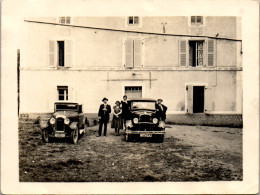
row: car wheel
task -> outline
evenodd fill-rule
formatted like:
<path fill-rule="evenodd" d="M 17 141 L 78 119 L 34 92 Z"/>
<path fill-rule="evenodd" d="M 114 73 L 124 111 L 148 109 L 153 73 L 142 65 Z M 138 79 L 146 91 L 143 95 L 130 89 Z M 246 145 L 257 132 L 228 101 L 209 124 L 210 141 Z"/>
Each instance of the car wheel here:
<path fill-rule="evenodd" d="M 71 135 L 71 140 L 73 144 L 76 144 L 78 141 L 79 135 L 79 131 L 77 126 L 72 132 Z"/>
<path fill-rule="evenodd" d="M 48 129 L 43 129 L 42 132 L 42 138 L 43 142 L 48 143 L 49 141 L 49 136 Z"/>

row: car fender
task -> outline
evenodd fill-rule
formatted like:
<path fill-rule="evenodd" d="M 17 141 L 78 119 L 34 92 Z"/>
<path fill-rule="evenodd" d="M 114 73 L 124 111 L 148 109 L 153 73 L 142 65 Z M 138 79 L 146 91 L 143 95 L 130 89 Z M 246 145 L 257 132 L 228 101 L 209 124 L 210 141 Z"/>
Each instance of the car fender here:
<path fill-rule="evenodd" d="M 72 122 L 69 127 L 72 129 L 76 129 L 78 124 L 78 122 Z"/>
<path fill-rule="evenodd" d="M 48 121 L 40 121 L 40 127 L 41 129 L 45 129 L 49 126 Z"/>

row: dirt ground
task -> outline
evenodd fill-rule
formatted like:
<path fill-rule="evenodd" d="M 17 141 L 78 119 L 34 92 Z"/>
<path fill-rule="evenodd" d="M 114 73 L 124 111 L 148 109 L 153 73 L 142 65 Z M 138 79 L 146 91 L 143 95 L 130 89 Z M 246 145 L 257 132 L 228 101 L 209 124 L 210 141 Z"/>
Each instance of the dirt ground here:
<path fill-rule="evenodd" d="M 114 130 L 108 127 L 108 136 L 96 137 L 98 126 L 88 127 L 86 134 L 81 137 L 78 144 L 74 145 L 64 139 L 55 139 L 50 143 L 44 144 L 41 140 L 40 128 L 38 124 L 33 124 L 33 121 L 20 120 L 19 125 L 19 173 L 21 182 L 122 182 L 131 181 L 135 182 L 150 181 L 213 181 L 242 180 L 242 128 L 236 128 L 217 127 L 201 126 L 189 126 L 167 125 L 165 139 L 163 143 L 156 143 L 148 138 L 129 143 L 123 140 L 123 131 L 120 136 L 114 136 Z"/>

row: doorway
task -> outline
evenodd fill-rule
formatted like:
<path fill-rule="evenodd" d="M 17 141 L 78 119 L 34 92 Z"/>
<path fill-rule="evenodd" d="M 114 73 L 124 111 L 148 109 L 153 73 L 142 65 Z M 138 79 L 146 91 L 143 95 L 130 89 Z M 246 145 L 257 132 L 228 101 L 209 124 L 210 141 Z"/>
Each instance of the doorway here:
<path fill-rule="evenodd" d="M 193 113 L 203 113 L 204 111 L 204 100 L 205 86 L 193 86 Z"/>

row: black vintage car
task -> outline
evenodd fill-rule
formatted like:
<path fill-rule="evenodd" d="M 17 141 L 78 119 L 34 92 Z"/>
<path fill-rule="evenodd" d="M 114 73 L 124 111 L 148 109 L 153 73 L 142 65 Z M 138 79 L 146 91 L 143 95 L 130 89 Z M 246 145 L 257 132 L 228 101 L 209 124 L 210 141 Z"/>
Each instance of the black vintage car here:
<path fill-rule="evenodd" d="M 152 99 L 133 99 L 129 101 L 129 108 L 128 119 L 126 122 L 126 141 L 130 141 L 135 137 L 150 137 L 155 138 L 158 142 L 163 142 L 164 138 L 165 130 L 165 122 L 161 120 L 159 114 L 156 110 L 156 100 Z"/>
<path fill-rule="evenodd" d="M 41 121 L 40 124 L 42 131 L 42 140 L 45 142 L 49 142 L 49 137 L 69 137 L 72 143 L 75 144 L 78 142 L 79 136 L 80 134 L 85 133 L 87 124 L 87 119 L 84 115 L 82 109 L 82 104 L 81 104 L 74 102 L 56 102 L 54 105 L 54 112 L 50 118 L 46 121 Z"/>

